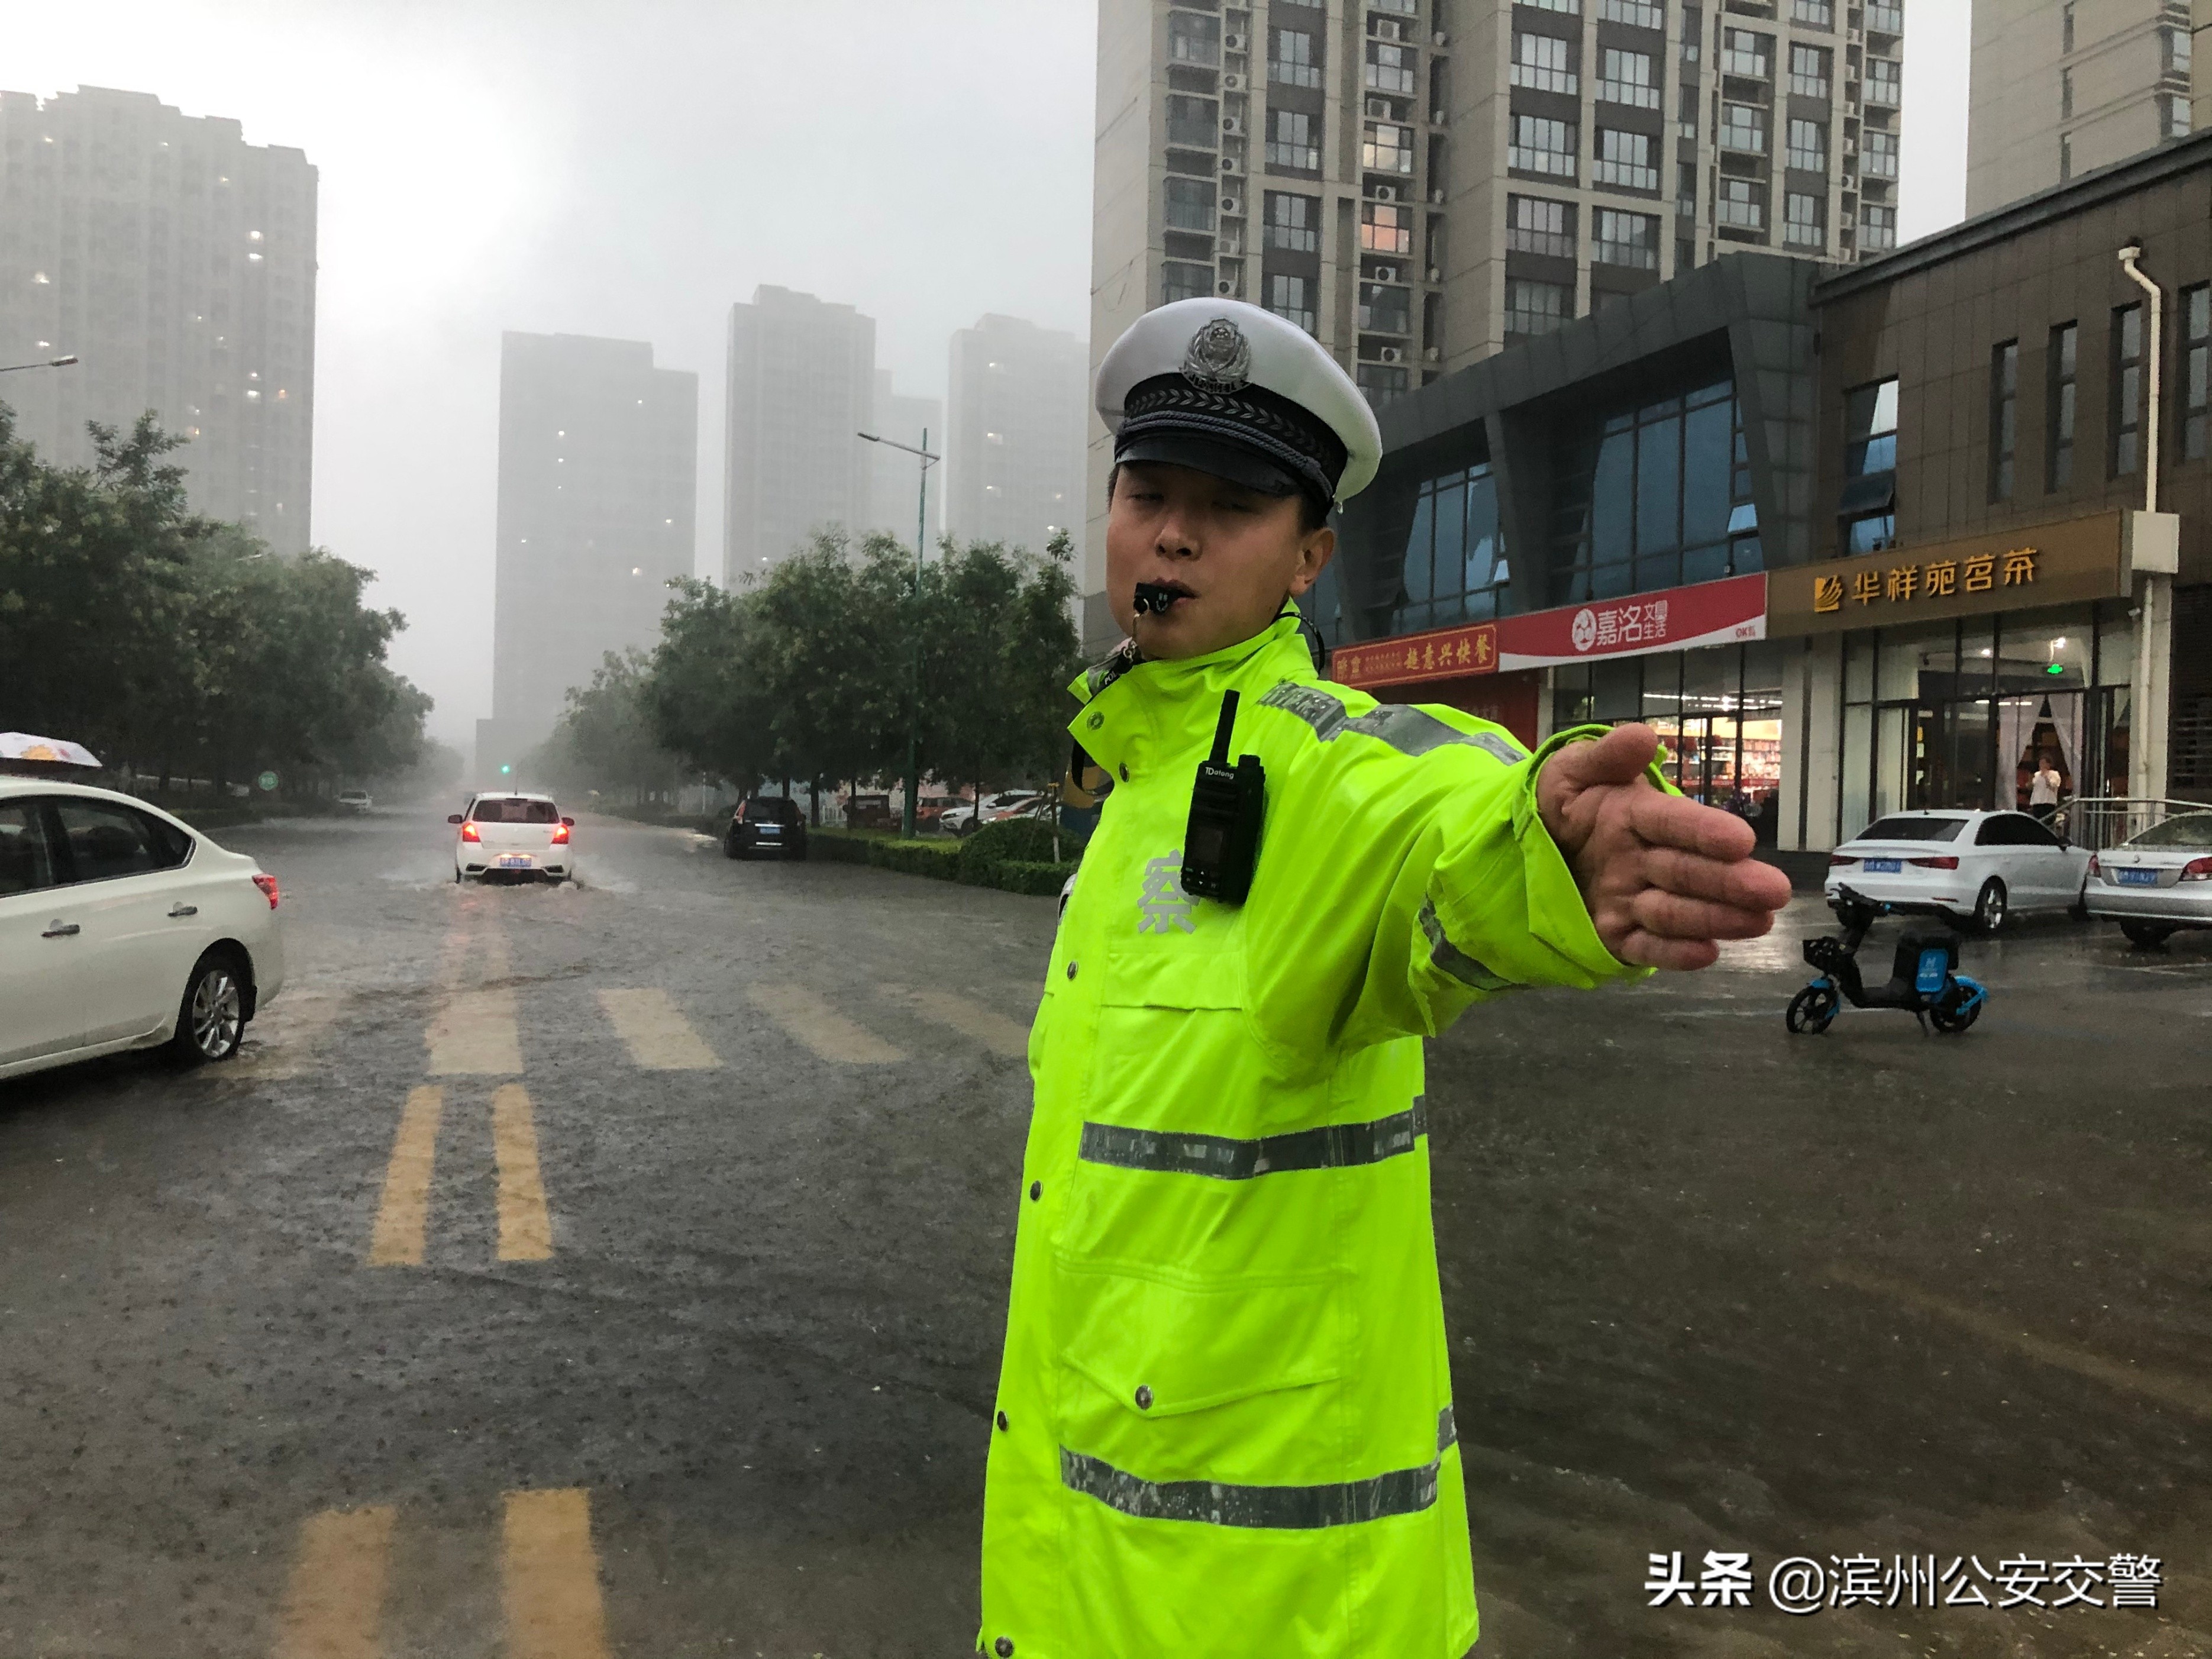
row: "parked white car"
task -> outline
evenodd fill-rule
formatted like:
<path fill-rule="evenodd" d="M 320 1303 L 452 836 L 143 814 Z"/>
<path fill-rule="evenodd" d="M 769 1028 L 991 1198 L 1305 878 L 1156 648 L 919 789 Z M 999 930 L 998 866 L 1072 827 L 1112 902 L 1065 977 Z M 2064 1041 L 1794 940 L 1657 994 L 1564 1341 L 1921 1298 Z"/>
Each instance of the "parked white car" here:
<path fill-rule="evenodd" d="M 448 823 L 458 826 L 453 852 L 454 881 L 491 874 L 544 878 L 558 882 L 574 874 L 574 818 L 563 817 L 551 796 L 501 790 L 474 795 L 464 813 L 449 815 Z"/>
<path fill-rule="evenodd" d="M 2043 823 L 2022 811 L 1928 810 L 1893 814 L 1878 820 L 1831 854 L 1825 890 L 1832 904 L 1844 884 L 1870 898 L 1923 912 L 1942 911 L 1985 933 L 1996 933 L 2014 911 L 2070 909 L 2081 903 L 2090 858 L 2087 851 L 2069 846 Z"/>
<path fill-rule="evenodd" d="M 336 801 L 342 810 L 358 815 L 365 815 L 374 811 L 374 801 L 368 792 L 360 789 L 349 789 L 339 792 Z"/>
<path fill-rule="evenodd" d="M 0 777 L 0 1079 L 125 1049 L 167 1045 L 185 1063 L 226 1060 L 236 1052 L 247 1024 L 282 988 L 285 970 L 278 882 L 249 857 L 230 852 L 168 815 L 126 794 L 31 778 Z"/>
<path fill-rule="evenodd" d="M 2212 810 L 2179 814 L 2092 858 L 2084 899 L 2090 915 L 2116 921 L 2130 941 L 2143 948 L 2154 947 L 2179 929 L 2212 927 Z"/>
<path fill-rule="evenodd" d="M 1012 790 L 997 793 L 984 799 L 980 810 L 968 804 L 945 811 L 939 825 L 951 834 L 964 836 L 981 823 L 990 823 L 1017 814 L 1040 799 L 1039 792 L 1032 790 Z"/>

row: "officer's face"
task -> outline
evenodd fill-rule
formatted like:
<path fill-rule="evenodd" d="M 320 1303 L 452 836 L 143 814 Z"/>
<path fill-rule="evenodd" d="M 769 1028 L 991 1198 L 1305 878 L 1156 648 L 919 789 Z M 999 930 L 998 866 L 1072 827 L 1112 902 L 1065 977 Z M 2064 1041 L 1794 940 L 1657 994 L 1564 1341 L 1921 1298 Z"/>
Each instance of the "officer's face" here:
<path fill-rule="evenodd" d="M 1199 655 L 1249 639 L 1267 627 L 1288 596 L 1307 592 L 1334 551 L 1333 529 L 1304 530 L 1298 499 L 1271 496 L 1188 468 L 1157 463 L 1128 463 L 1120 468 L 1115 481 L 1108 526 L 1108 595 L 1119 619 L 1149 658 L 1175 659 Z M 1135 586 L 1141 581 L 1165 586 L 1180 595 L 1165 613 L 1135 615 Z"/>

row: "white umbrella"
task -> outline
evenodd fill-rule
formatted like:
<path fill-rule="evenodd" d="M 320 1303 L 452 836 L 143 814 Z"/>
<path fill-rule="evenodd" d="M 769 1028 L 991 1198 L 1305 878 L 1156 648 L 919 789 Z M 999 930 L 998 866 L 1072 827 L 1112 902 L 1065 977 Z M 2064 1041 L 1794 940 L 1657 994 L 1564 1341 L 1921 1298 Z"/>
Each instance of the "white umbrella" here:
<path fill-rule="evenodd" d="M 56 763 L 97 769 L 101 764 L 88 749 L 72 741 L 46 738 L 17 732 L 0 732 L 0 760 Z"/>

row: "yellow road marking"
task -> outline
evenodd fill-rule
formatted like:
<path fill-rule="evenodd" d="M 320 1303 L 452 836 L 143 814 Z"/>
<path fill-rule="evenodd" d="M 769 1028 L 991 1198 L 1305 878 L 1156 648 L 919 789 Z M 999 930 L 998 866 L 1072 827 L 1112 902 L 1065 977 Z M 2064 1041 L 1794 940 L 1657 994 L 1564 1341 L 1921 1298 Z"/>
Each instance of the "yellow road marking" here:
<path fill-rule="evenodd" d="M 430 1056 L 427 1072 L 432 1076 L 477 1075 L 514 1076 L 521 1073 L 514 991 L 510 988 L 452 992 L 425 1032 Z"/>
<path fill-rule="evenodd" d="M 904 1054 L 833 1010 L 817 992 L 793 984 L 756 984 L 748 990 L 750 1001 L 769 1015 L 789 1036 L 825 1060 L 852 1064 L 892 1064 L 904 1060 Z"/>
<path fill-rule="evenodd" d="M 379 1628 L 386 1588 L 390 1546 L 396 1511 L 386 1505 L 346 1511 L 328 1510 L 311 1516 L 302 1523 L 300 1551 L 290 1574 L 275 1651 L 277 1659 L 380 1659 Z"/>
<path fill-rule="evenodd" d="M 639 1066 L 649 1069 L 671 1070 L 711 1069 L 720 1066 L 721 1061 L 702 1041 L 665 989 L 656 988 L 599 990 L 598 999 Z"/>
<path fill-rule="evenodd" d="M 411 1091 L 406 1101 L 390 1158 L 368 1259 L 370 1265 L 420 1265 L 423 1259 L 428 1204 L 443 1100 L 443 1091 L 435 1085 L 419 1085 Z"/>
<path fill-rule="evenodd" d="M 550 1217 L 541 1177 L 531 1101 L 521 1084 L 501 1085 L 493 1097 L 493 1141 L 498 1175 L 499 1260 L 505 1261 L 543 1261 L 553 1255 Z"/>
<path fill-rule="evenodd" d="M 959 994 L 933 988 L 885 988 L 890 993 L 904 1000 L 926 1018 L 945 1025 L 978 1042 L 994 1054 L 1011 1060 L 1027 1057 L 1029 1028 L 994 1009 Z"/>
<path fill-rule="evenodd" d="M 608 1647 L 597 1559 L 591 1540 L 589 1495 L 583 1488 L 511 1492 L 505 1495 L 503 1577 L 508 1659 L 606 1659 Z"/>
<path fill-rule="evenodd" d="M 2188 1376 L 2143 1370 L 2024 1331 L 2007 1319 L 1960 1304 L 1907 1283 L 1839 1264 L 1830 1267 L 1830 1276 L 1839 1282 L 1871 1294 L 1890 1297 L 1917 1310 L 1950 1321 L 1977 1335 L 2039 1361 L 2118 1389 L 2145 1396 L 2198 1417 L 2212 1419 L 2212 1388 Z"/>

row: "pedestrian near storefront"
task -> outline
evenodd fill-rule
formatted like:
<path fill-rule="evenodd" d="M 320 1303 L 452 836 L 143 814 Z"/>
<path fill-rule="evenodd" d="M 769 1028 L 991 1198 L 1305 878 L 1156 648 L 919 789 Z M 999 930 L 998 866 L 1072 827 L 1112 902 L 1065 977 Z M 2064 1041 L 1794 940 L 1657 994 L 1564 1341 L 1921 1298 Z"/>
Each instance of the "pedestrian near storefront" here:
<path fill-rule="evenodd" d="M 1527 753 L 1503 728 L 1443 707 L 1395 707 L 1317 678 L 1296 609 L 1335 550 L 1328 513 L 1374 476 L 1380 438 L 1365 400 L 1334 359 L 1295 325 L 1248 305 L 1195 299 L 1148 313 L 1106 355 L 1096 391 L 1116 450 L 1109 489 L 1107 595 L 1130 637 L 1077 684 L 1073 737 L 1111 781 L 1056 939 L 1030 1048 L 1036 1099 L 1024 1163 L 1006 1351 L 994 1413 L 983 1540 L 981 1650 L 1002 1659 L 1157 1659 L 1170 1655 L 1459 1659 L 1478 1632 L 1466 1505 L 1431 1218 L 1422 1043 L 1478 1001 L 1527 986 L 1584 986 L 1713 962 L 1719 940 L 1761 934 L 1790 894 L 1781 872 L 1750 861 L 1751 827 L 1665 788 L 1650 727 L 1577 727 Z"/>
<path fill-rule="evenodd" d="M 2039 757 L 2037 769 L 2030 781 L 2029 802 L 2031 812 L 2039 820 L 2047 822 L 2056 814 L 2063 789 L 2063 779 L 2051 752 L 2045 750 Z"/>

